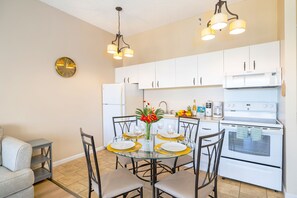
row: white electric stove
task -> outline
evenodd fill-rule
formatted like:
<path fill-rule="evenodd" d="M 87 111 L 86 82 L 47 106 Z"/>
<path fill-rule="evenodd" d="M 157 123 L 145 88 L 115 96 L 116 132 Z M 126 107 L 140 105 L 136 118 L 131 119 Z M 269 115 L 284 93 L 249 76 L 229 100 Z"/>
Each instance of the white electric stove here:
<path fill-rule="evenodd" d="M 277 104 L 273 103 L 225 102 L 224 118 L 220 123 L 220 128 L 225 130 L 225 137 L 222 152 L 220 166 L 220 175 L 224 177 L 241 181 L 280 191 L 282 190 L 282 157 L 283 152 L 282 148 L 283 142 L 283 126 L 277 119 Z"/>

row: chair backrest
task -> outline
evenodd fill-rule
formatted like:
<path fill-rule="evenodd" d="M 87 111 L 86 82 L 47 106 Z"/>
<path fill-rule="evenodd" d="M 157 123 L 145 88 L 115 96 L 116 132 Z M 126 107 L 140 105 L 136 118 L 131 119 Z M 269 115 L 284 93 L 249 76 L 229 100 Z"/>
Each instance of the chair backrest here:
<path fill-rule="evenodd" d="M 132 115 L 128 116 L 121 116 L 113 117 L 112 120 L 113 120 L 114 134 L 115 137 L 120 136 L 125 132 L 129 132 L 133 130 L 135 125 L 137 125 L 138 122 L 137 117 L 136 115 Z"/>
<path fill-rule="evenodd" d="M 97 160 L 96 149 L 93 136 L 87 134 L 82 131 L 82 128 L 80 128 L 80 131 L 83 145 L 86 159 L 87 163 L 88 171 L 88 175 L 89 185 L 92 190 L 92 181 L 96 183 L 98 187 L 98 194 L 99 198 L 101 198 L 102 197 L 101 184 L 99 168 L 98 162 Z"/>
<path fill-rule="evenodd" d="M 200 120 L 199 118 L 194 118 L 188 117 L 190 118 L 184 117 L 178 117 L 178 133 L 184 133 L 184 136 L 188 139 L 196 143 L 198 135 L 199 126 Z"/>
<path fill-rule="evenodd" d="M 196 176 L 195 185 L 195 197 L 198 197 L 199 193 L 199 189 L 200 189 L 209 185 L 214 182 L 216 182 L 220 160 L 223 142 L 225 133 L 225 129 L 223 129 L 223 130 L 217 133 L 209 135 L 201 136 L 199 137 L 198 148 L 198 155 L 196 163 L 197 165 L 197 171 L 195 172 Z M 207 156 L 207 168 L 206 172 L 200 171 L 201 154 L 202 155 Z"/>

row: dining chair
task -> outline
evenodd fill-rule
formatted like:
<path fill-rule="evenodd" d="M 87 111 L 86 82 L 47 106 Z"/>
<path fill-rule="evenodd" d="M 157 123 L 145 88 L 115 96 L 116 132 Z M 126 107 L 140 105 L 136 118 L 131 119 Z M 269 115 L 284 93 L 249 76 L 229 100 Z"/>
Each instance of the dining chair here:
<path fill-rule="evenodd" d="M 199 118 L 183 117 L 178 117 L 178 124 L 177 133 L 184 134 L 185 140 L 195 143 L 197 142 L 198 133 L 200 120 Z M 167 159 L 161 161 L 160 164 L 164 165 L 169 168 L 171 173 L 175 173 L 177 168 L 178 169 L 182 166 L 189 164 L 193 164 L 193 168 L 195 169 L 194 161 L 195 157 L 195 148 L 191 155 L 186 155 L 179 157 Z"/>
<path fill-rule="evenodd" d="M 218 172 L 221 154 L 222 147 L 225 133 L 225 128 L 219 132 L 214 134 L 202 136 L 199 138 L 198 147 L 198 156 L 196 160 L 197 167 L 194 173 L 187 171 L 180 171 L 174 174 L 168 176 L 156 183 L 155 186 L 157 193 L 157 198 L 163 193 L 167 194 L 173 197 L 184 198 L 198 198 L 212 197 L 217 198 L 217 188 Z M 208 156 L 208 160 L 206 172 L 200 171 L 201 154 L 203 154 Z M 213 196 L 211 195 L 213 192 Z"/>
<path fill-rule="evenodd" d="M 130 171 L 125 168 L 118 169 L 111 172 L 102 176 L 100 176 L 99 166 L 96 153 L 94 140 L 93 136 L 87 134 L 83 132 L 80 127 L 80 131 L 83 145 L 86 159 L 87 163 L 89 188 L 88 195 L 89 198 L 91 197 L 91 192 L 94 191 L 96 192 L 99 198 L 108 198 L 121 196 L 126 197 L 129 192 L 135 191 L 139 191 L 139 197 L 143 198 L 143 183 L 134 175 Z"/>
<path fill-rule="evenodd" d="M 120 116 L 114 117 L 112 118 L 113 122 L 114 133 L 114 137 L 122 137 L 122 135 L 126 132 L 131 132 L 138 123 L 138 119 L 137 119 L 136 115 L 130 115 L 128 116 Z M 119 166 L 127 168 L 127 165 L 132 164 L 132 168 L 134 175 L 135 173 L 135 160 L 131 158 L 124 157 L 122 156 L 116 155 L 116 169 L 118 168 L 118 164 Z"/>

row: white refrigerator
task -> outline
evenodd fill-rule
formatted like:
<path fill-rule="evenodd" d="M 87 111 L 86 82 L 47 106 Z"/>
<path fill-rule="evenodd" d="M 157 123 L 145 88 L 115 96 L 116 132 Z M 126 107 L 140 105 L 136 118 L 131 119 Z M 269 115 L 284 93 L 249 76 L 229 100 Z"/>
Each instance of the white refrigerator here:
<path fill-rule="evenodd" d="M 102 84 L 102 89 L 103 121 L 103 140 L 105 148 L 114 138 L 114 131 L 113 126 L 112 117 L 119 116 L 131 115 L 135 115 L 136 108 L 143 108 L 143 90 L 138 89 L 138 84 Z"/>

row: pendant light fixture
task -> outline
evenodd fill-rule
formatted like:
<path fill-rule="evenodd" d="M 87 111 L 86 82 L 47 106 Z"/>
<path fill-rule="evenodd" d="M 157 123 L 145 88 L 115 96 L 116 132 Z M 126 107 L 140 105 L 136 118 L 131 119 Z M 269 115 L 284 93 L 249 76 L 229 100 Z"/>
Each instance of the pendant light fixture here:
<path fill-rule="evenodd" d="M 207 27 L 202 30 L 201 35 L 201 39 L 204 40 L 210 40 L 215 38 L 215 32 L 216 30 L 220 30 L 228 26 L 228 21 L 235 20 L 230 24 L 229 29 L 229 34 L 235 35 L 236 34 L 240 34 L 246 31 L 246 22 L 238 17 L 238 15 L 231 12 L 228 8 L 227 1 L 224 1 L 220 0 L 216 3 L 215 7 L 215 11 L 214 14 L 208 22 Z M 227 12 L 231 17 L 229 19 L 227 14 L 222 12 L 222 8 L 224 5 Z"/>
<path fill-rule="evenodd" d="M 125 42 L 123 36 L 120 31 L 120 13 L 122 10 L 122 8 L 121 7 L 117 7 L 115 8 L 118 13 L 118 34 L 117 32 L 116 37 L 107 47 L 107 53 L 113 54 L 113 58 L 117 60 L 121 60 L 123 58 L 123 54 L 126 57 L 133 57 L 134 53 L 134 52 L 130 47 L 130 45 Z"/>

